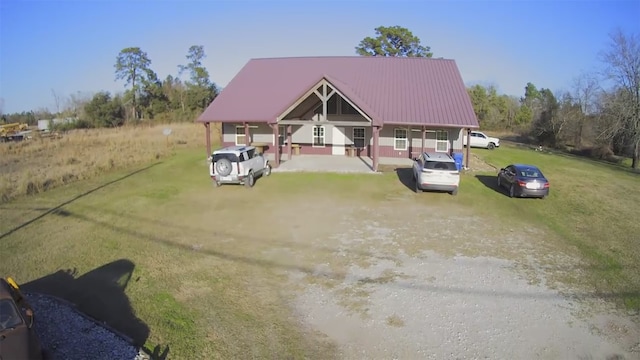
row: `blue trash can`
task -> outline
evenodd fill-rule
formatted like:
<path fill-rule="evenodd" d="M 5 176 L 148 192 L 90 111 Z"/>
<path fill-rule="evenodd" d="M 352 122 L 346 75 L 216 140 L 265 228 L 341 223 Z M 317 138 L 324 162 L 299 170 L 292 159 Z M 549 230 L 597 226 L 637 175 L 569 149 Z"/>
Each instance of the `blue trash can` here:
<path fill-rule="evenodd" d="M 457 153 L 453 153 L 453 158 L 455 162 L 457 170 L 459 171 L 462 169 L 463 163 L 463 153 L 459 153 L 455 152 Z"/>

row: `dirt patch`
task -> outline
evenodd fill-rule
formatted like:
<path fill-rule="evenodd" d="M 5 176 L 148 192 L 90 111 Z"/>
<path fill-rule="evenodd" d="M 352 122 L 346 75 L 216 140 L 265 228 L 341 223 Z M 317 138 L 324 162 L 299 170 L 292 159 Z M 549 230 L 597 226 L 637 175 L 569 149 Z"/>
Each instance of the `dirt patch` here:
<path fill-rule="evenodd" d="M 416 201 L 389 200 L 373 208 L 325 198 L 295 209 L 287 207 L 287 215 L 276 212 L 272 216 L 290 222 L 292 246 L 270 249 L 264 253 L 267 257 L 295 259 L 297 265 L 281 272 L 288 278 L 294 300 L 291 304 L 304 325 L 322 333 L 337 344 L 341 358 L 511 358 L 515 353 L 527 358 L 638 358 L 637 341 L 640 331 L 635 323 L 616 314 L 584 313 L 584 305 L 563 295 L 571 290 L 559 286 L 547 265 L 560 263 L 571 264 L 571 255 L 551 252 L 539 238 L 544 237 L 542 230 L 513 225 L 513 229 L 454 205 L 436 207 Z"/>

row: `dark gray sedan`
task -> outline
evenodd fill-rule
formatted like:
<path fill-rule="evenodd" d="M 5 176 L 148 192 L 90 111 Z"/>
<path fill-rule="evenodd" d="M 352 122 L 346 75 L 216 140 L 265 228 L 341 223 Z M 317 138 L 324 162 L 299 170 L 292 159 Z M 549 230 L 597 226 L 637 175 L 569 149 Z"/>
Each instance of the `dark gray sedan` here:
<path fill-rule="evenodd" d="M 545 198 L 549 193 L 550 183 L 544 176 L 540 169 L 533 165 L 521 164 L 513 164 L 499 170 L 497 177 L 498 188 L 507 188 L 510 197 L 532 197 Z"/>

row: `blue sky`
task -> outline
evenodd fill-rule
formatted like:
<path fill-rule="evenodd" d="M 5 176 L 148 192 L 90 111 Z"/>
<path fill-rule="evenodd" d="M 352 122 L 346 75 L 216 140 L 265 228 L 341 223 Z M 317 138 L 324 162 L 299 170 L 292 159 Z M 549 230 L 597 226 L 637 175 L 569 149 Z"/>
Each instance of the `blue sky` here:
<path fill-rule="evenodd" d="M 117 92 L 124 91 L 124 82 L 115 81 L 114 65 L 117 54 L 125 47 L 136 46 L 147 52 L 160 78 L 177 74 L 177 66 L 186 62 L 186 53 L 190 45 L 204 45 L 207 57 L 204 62 L 214 82 L 224 87 L 250 58 L 292 56 L 355 55 L 354 47 L 366 36 L 374 36 L 374 27 L 398 25 L 406 27 L 431 48 L 435 56 L 455 59 L 466 83 L 495 84 L 501 93 L 520 96 L 527 82 L 556 91 L 570 88 L 575 75 L 599 68 L 598 52 L 606 48 L 609 33 L 617 27 L 628 33 L 640 31 L 640 0 L 626 1 L 462 1 L 376 0 L 274 1 L 172 0 L 86 1 L 52 0 L 47 1 L 1 0 L 0 5 L 0 98 L 4 99 L 3 113 L 43 108 L 56 109 L 52 91 L 64 98 L 78 92 L 89 94 L 102 90 Z"/>

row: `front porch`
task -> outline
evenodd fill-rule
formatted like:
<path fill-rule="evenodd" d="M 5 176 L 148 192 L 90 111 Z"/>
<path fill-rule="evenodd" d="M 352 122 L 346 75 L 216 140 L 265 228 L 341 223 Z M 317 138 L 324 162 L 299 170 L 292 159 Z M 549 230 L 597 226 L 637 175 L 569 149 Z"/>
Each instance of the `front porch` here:
<path fill-rule="evenodd" d="M 373 159 L 365 156 L 357 157 L 327 156 L 322 155 L 293 155 L 290 160 L 282 160 L 278 166 L 273 169 L 273 172 L 318 172 L 341 173 L 365 173 L 372 174 L 377 173 L 374 169 Z M 405 167 L 410 167 L 413 163 L 412 159 L 402 158 L 381 157 L 379 160 L 379 165 L 393 165 Z M 267 153 L 267 158 L 275 163 L 275 154 Z"/>

